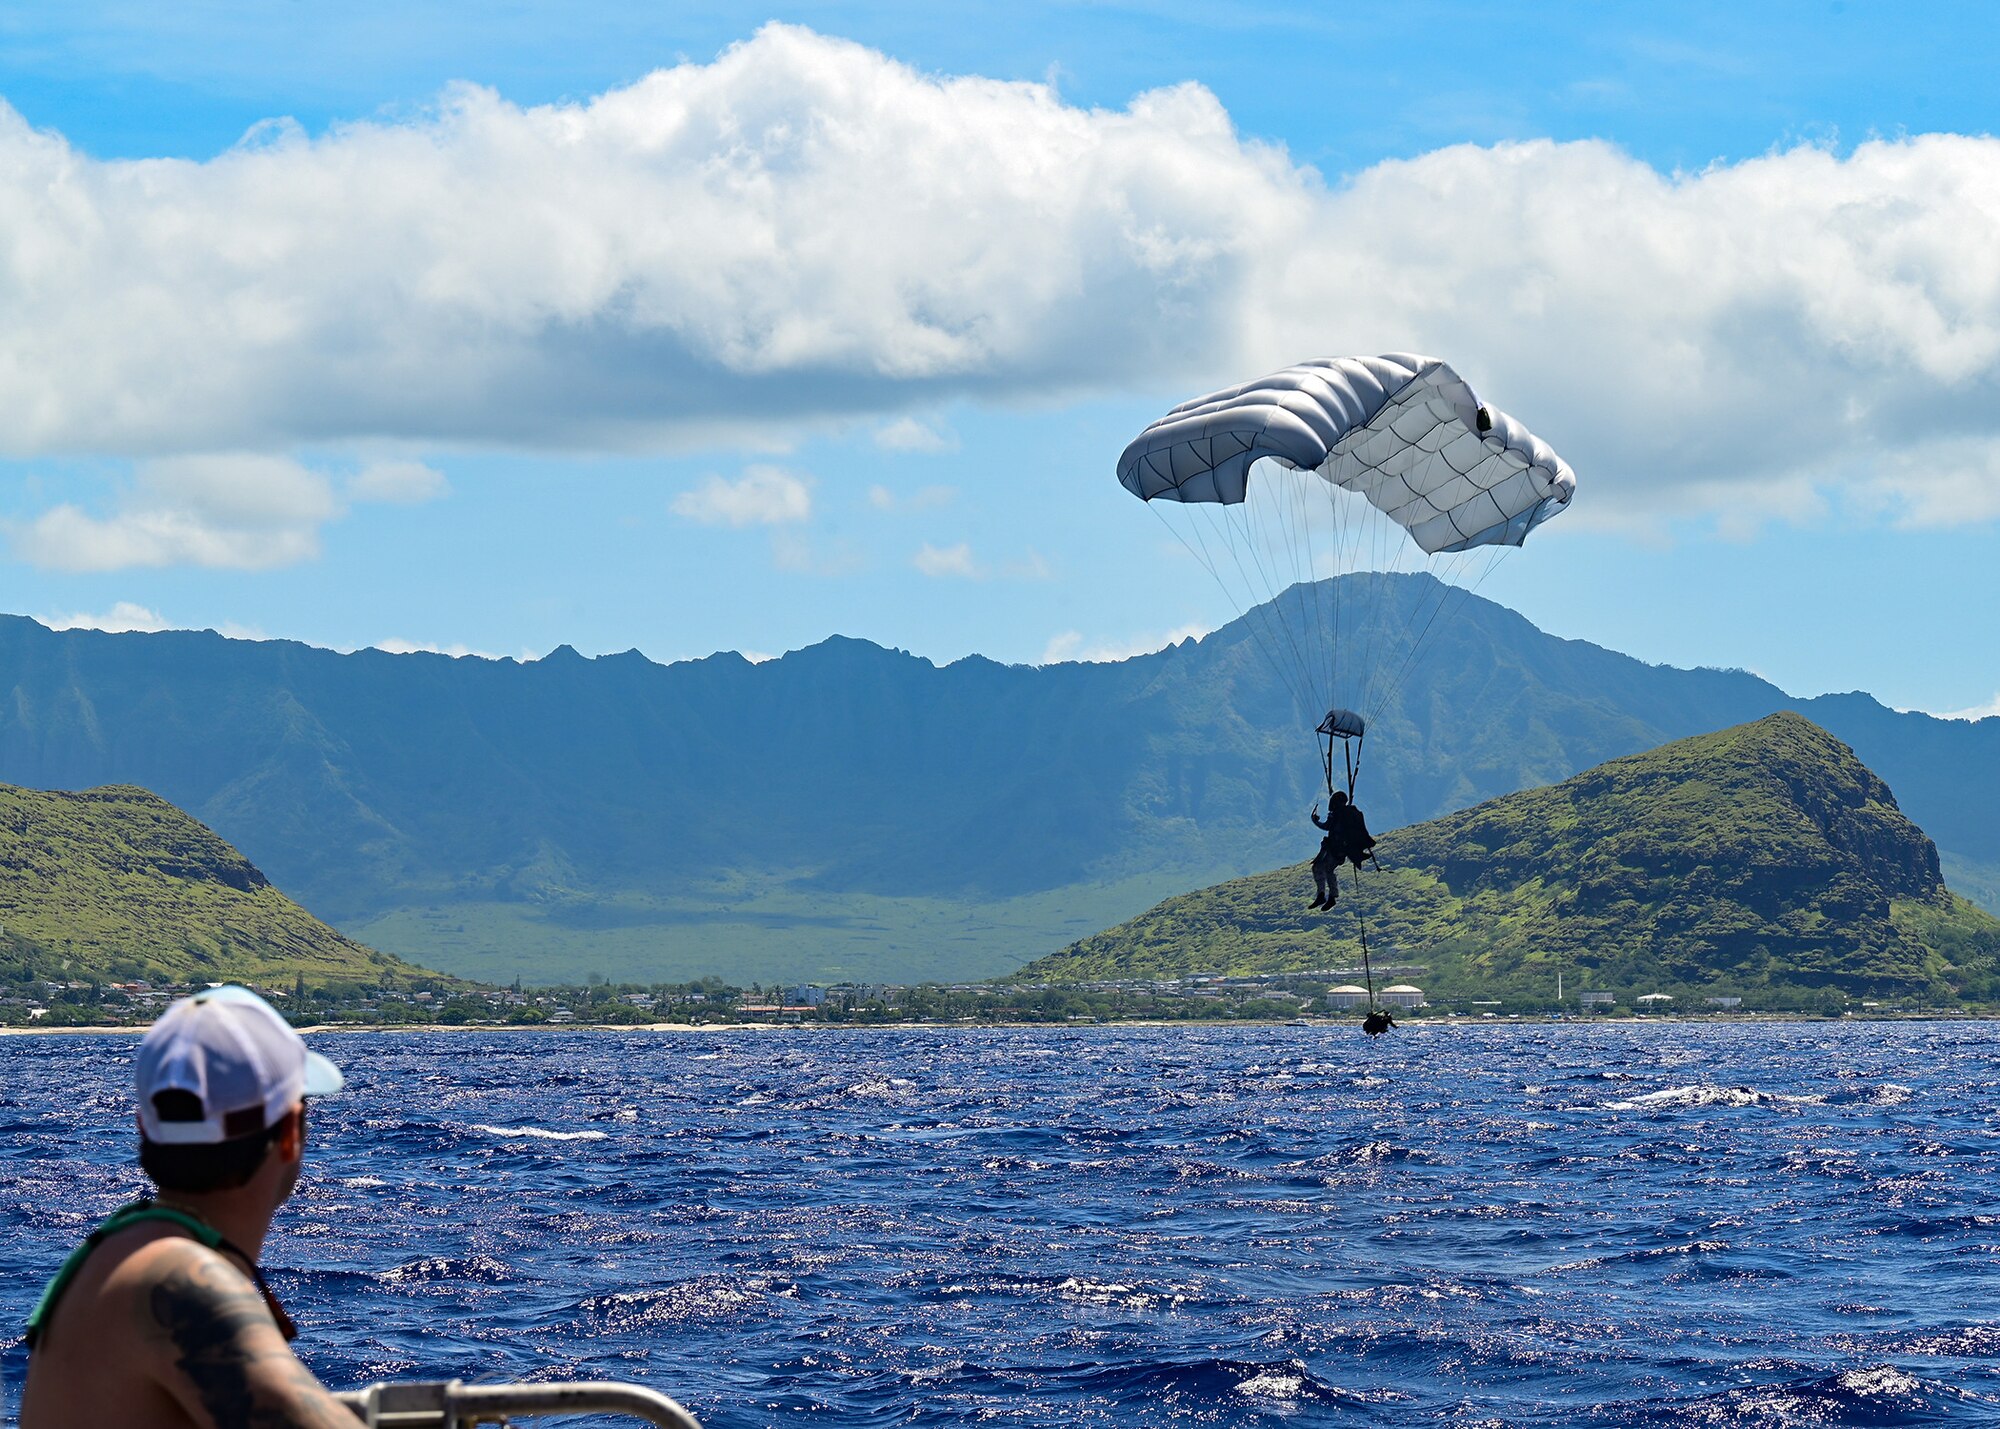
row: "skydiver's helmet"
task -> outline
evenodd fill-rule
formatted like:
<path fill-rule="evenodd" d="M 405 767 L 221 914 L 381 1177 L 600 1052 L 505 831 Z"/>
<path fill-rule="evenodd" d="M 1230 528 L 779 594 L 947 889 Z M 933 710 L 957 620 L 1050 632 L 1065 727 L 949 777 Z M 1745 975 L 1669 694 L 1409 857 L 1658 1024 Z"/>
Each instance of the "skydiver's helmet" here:
<path fill-rule="evenodd" d="M 1329 797 L 1329 808 L 1336 808 L 1344 806 L 1348 803 L 1348 796 L 1344 791 L 1334 790 Z"/>

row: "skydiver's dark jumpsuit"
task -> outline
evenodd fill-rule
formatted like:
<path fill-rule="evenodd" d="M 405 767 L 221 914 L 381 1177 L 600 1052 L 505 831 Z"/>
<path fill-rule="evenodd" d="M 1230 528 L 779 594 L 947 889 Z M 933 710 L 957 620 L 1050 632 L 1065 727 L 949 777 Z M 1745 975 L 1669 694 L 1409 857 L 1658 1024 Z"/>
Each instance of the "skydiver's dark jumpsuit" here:
<path fill-rule="evenodd" d="M 1358 869 L 1376 842 L 1366 826 L 1362 812 L 1352 802 L 1330 809 L 1328 824 L 1329 835 L 1328 842 L 1337 842 L 1339 848 L 1333 861 L 1336 865 L 1344 859 L 1350 861 Z"/>

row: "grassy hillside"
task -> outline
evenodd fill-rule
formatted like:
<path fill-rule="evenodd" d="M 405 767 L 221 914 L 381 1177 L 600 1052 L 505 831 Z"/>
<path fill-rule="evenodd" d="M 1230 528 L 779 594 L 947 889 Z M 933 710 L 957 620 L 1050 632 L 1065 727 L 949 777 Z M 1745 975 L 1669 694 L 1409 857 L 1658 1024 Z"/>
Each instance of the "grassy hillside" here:
<path fill-rule="evenodd" d="M 1801 716 L 1786 713 L 1606 763 L 1551 787 L 1528 790 L 1383 837 L 1379 861 L 1325 918 L 1304 908 L 1312 882 L 1304 864 L 1182 896 L 1023 970 L 1022 978 L 1065 979 L 1358 967 L 1360 919 L 1366 919 L 1374 960 L 1427 966 L 1426 990 L 1449 993 L 1551 990 L 1560 967 L 1570 989 L 1874 994 L 1987 1000 L 2000 995 L 2000 922 L 1947 890 L 1933 843 L 1899 810 L 1892 792 L 1846 746 Z"/>
<path fill-rule="evenodd" d="M 80 793 L 55 793 L 0 786 L 0 975 L 86 980 L 142 978 L 158 982 L 221 979 L 393 982 L 421 971 L 349 940 L 293 904 L 227 842 L 165 800 L 137 787 L 108 787 Z"/>

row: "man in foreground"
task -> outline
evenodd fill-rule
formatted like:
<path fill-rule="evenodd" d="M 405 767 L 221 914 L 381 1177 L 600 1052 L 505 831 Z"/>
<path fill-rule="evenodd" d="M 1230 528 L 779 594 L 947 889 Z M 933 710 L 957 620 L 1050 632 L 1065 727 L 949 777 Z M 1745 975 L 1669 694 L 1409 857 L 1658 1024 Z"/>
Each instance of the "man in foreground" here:
<path fill-rule="evenodd" d="M 136 1058 L 141 1163 L 158 1195 L 118 1211 L 66 1260 L 26 1327 L 30 1359 L 19 1419 L 21 1429 L 68 1429 L 99 1425 L 133 1429 L 354 1429 L 356 1421 L 287 1348 L 295 1329 L 263 1281 L 257 1260 L 273 1217 L 298 1182 L 306 1140 L 305 1097 L 338 1091 L 343 1079 L 262 999 L 240 987 L 225 985 L 177 1002 L 150 1029 Z"/>

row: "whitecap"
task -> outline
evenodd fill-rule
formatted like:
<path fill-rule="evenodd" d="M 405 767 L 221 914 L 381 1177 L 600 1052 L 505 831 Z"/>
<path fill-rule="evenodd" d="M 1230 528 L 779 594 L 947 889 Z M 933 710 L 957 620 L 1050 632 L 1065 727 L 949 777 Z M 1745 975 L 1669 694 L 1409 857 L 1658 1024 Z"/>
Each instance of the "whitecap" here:
<path fill-rule="evenodd" d="M 1663 1089 L 1604 1104 L 1606 1109 L 1617 1111 L 1642 1111 L 1673 1107 L 1745 1107 L 1761 1105 L 1811 1105 L 1820 1103 L 1821 1098 L 1763 1092 L 1749 1087 L 1694 1084 Z"/>
<path fill-rule="evenodd" d="M 1918 1393 L 1922 1382 L 1902 1370 L 1887 1365 L 1871 1368 L 1846 1371 L 1837 1376 L 1837 1383 L 1848 1392 L 1859 1395 L 1890 1396 L 1906 1396 Z"/>
<path fill-rule="evenodd" d="M 524 1138 L 558 1141 L 594 1141 L 607 1139 L 607 1133 L 599 1130 L 587 1130 L 567 1132 L 532 1126 L 520 1127 L 503 1127 L 484 1124 L 473 1124 L 470 1129 L 507 1139 Z"/>
<path fill-rule="evenodd" d="M 1235 1393 L 1253 1397 L 1265 1397 L 1288 1400 L 1298 1398 L 1305 1387 L 1304 1375 L 1264 1370 L 1235 1386 Z"/>
<path fill-rule="evenodd" d="M 845 1094 L 852 1097 L 884 1099 L 896 1097 L 910 1090 L 915 1084 L 911 1079 L 889 1076 L 867 1078 L 845 1088 Z"/>

